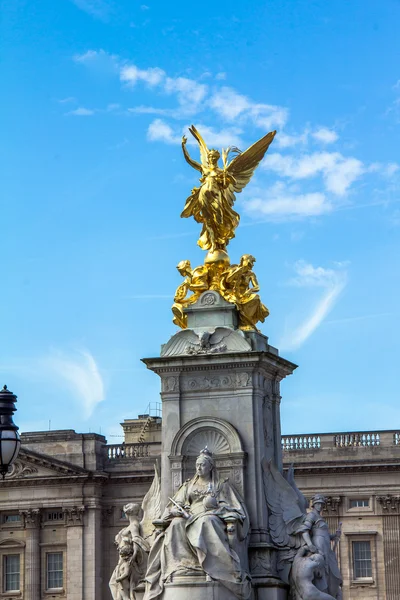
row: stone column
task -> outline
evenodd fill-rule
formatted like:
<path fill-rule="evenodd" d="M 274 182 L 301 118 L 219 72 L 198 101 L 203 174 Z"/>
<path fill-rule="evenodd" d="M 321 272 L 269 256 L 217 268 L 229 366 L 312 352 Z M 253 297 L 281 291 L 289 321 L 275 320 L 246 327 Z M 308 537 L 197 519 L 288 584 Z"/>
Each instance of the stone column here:
<path fill-rule="evenodd" d="M 77 507 L 64 507 L 65 521 L 67 529 L 67 545 L 66 568 L 66 585 L 68 600 L 83 600 L 83 546 L 83 517 L 85 509 L 83 506 Z"/>
<path fill-rule="evenodd" d="M 25 567 L 24 600 L 40 600 L 41 576 L 41 563 L 40 540 L 40 528 L 41 514 L 40 509 L 30 509 L 20 511 L 26 531 Z"/>
<path fill-rule="evenodd" d="M 100 599 L 102 592 L 103 569 L 102 560 L 102 534 L 101 511 L 101 506 L 87 506 L 86 526 L 83 531 L 84 537 L 83 555 L 84 569 L 83 578 L 84 594 L 83 596 L 84 600 Z"/>

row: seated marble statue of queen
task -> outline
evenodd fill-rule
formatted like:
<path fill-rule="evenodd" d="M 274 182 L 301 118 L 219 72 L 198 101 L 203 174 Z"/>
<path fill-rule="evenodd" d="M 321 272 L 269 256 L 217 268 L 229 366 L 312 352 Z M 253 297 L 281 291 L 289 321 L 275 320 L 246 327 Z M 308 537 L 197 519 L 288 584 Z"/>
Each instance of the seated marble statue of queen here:
<path fill-rule="evenodd" d="M 214 460 L 206 447 L 196 459 L 196 475 L 182 485 L 168 505 L 161 519 L 155 523 L 162 531 L 155 540 L 150 552 L 146 577 L 146 591 L 143 600 L 153 600 L 161 596 L 165 583 L 172 581 L 174 575 L 194 575 L 194 572 L 207 575 L 227 588 L 240 600 L 246 600 L 251 595 L 251 584 L 247 569 L 247 537 L 249 529 L 249 521 L 247 511 L 241 498 L 227 480 L 219 481 L 216 474 Z"/>

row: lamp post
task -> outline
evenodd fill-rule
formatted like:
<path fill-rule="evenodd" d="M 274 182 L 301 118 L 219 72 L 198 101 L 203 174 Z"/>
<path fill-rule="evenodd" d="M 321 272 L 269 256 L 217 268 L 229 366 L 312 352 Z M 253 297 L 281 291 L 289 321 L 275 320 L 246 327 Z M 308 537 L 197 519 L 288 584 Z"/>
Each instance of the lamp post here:
<path fill-rule="evenodd" d="M 4 480 L 9 468 L 17 458 L 21 444 L 17 426 L 13 422 L 13 415 L 16 410 L 15 403 L 17 400 L 17 396 L 7 389 L 5 384 L 3 388 L 0 392 L 0 473 Z"/>

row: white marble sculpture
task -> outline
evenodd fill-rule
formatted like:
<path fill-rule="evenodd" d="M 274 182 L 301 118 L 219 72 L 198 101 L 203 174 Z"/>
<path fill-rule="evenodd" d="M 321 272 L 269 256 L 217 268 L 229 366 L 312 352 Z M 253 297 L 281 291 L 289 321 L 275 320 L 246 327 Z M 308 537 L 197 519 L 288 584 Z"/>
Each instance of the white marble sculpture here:
<path fill-rule="evenodd" d="M 123 509 L 129 521 L 129 525 L 123 528 L 115 537 L 115 543 L 118 548 L 119 560 L 112 574 L 109 584 L 113 600 L 136 600 L 135 589 L 143 581 L 147 569 L 148 555 L 154 536 L 154 527 L 151 522 L 160 516 L 160 482 L 158 472 L 155 468 L 155 476 L 152 484 L 141 505 L 134 503 L 127 503 Z"/>
<path fill-rule="evenodd" d="M 282 549 L 279 554 L 278 571 L 283 581 L 290 584 L 291 600 L 342 600 L 342 581 L 335 554 L 331 547 L 331 541 L 337 542 L 340 535 L 339 531 L 331 536 L 327 523 L 320 513 L 326 503 L 325 498 L 318 493 L 312 500 L 312 510 L 307 512 L 308 503 L 295 484 L 293 474 L 286 480 L 270 461 L 263 460 L 264 491 L 270 513 L 269 522 L 271 538 L 278 548 Z"/>
<path fill-rule="evenodd" d="M 216 474 L 214 460 L 206 447 L 197 458 L 195 476 L 183 484 L 171 500 L 158 524 L 160 532 L 151 549 L 149 557 L 144 600 L 154 600 L 162 595 L 165 584 L 171 581 L 174 575 L 186 576 L 196 574 L 209 576 L 209 580 L 217 581 L 233 593 L 238 599 L 244 600 L 250 596 L 251 586 L 246 563 L 249 523 L 247 511 L 240 497 L 227 480 L 219 481 Z"/>

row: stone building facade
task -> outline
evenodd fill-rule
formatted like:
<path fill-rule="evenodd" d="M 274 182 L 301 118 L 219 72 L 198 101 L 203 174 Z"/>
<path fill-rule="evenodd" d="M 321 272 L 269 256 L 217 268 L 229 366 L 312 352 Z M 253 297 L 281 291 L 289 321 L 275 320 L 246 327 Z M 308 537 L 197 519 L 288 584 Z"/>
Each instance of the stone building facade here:
<path fill-rule="evenodd" d="M 137 419 L 125 420 L 122 425 L 125 437 L 124 443 L 108 445 L 104 437 L 96 434 L 78 434 L 71 430 L 29 433 L 22 435 L 22 450 L 11 472 L 0 485 L 0 595 L 1 599 L 47 600 L 51 598 L 74 600 L 110 600 L 108 581 L 117 560 L 117 552 L 113 544 L 115 535 L 127 523 L 122 507 L 129 501 L 141 502 L 153 479 L 154 465 L 161 453 L 161 418 L 142 415 Z M 344 579 L 344 600 L 398 600 L 400 596 L 400 431 L 317 434 L 282 437 L 284 466 L 294 463 L 297 483 L 307 498 L 320 491 L 328 498 L 326 512 L 332 533 L 342 524 L 342 538 L 336 549 Z"/>

